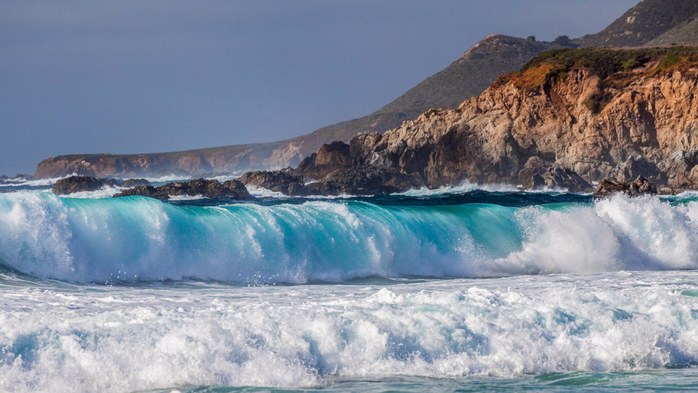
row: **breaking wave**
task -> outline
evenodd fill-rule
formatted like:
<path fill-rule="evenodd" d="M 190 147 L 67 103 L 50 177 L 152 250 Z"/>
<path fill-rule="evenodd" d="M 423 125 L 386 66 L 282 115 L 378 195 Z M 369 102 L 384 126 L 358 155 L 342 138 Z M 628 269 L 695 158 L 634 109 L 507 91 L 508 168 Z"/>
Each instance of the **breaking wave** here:
<path fill-rule="evenodd" d="M 0 194 L 0 258 L 10 267 L 26 274 L 75 282 L 107 282 L 193 278 L 248 283 L 305 283 L 313 281 L 338 282 L 358 277 L 474 277 L 565 272 L 583 273 L 628 270 L 660 270 L 693 269 L 698 268 L 698 202 L 670 203 L 654 197 L 631 199 L 621 196 L 592 203 L 565 203 L 523 207 L 512 207 L 481 203 L 439 206 L 383 206 L 363 201 L 308 201 L 301 204 L 239 204 L 223 206 L 186 206 L 164 203 L 149 198 L 89 199 L 60 198 L 47 193 L 24 193 Z"/>

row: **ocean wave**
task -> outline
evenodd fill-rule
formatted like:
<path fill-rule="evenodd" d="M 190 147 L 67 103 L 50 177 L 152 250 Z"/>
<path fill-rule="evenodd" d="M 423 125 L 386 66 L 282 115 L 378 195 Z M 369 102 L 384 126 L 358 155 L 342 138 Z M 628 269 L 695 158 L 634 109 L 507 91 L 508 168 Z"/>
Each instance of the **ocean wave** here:
<path fill-rule="evenodd" d="M 267 206 L 250 203 L 225 206 L 179 206 L 141 197 L 110 199 L 86 199 L 60 198 L 48 193 L 24 193 L 0 194 L 0 258 L 15 269 L 28 274 L 76 282 L 101 282 L 195 278 L 237 282 L 272 283 L 336 282 L 359 277 L 375 276 L 386 277 L 474 277 L 566 272 L 595 272 L 629 270 L 666 270 L 698 268 L 698 202 L 672 205 L 655 197 L 629 199 L 621 195 L 589 204 L 553 204 L 521 208 L 486 204 L 431 206 L 381 206 L 365 202 L 336 200 Z"/>

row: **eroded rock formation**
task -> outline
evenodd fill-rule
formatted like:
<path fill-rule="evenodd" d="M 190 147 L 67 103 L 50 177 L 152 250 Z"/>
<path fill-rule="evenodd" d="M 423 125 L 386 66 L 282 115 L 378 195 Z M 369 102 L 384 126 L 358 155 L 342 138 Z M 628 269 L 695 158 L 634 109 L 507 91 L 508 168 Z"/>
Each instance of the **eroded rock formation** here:
<path fill-rule="evenodd" d="M 519 185 L 523 188 L 561 188 L 574 192 L 593 191 L 591 184 L 606 179 L 627 181 L 642 175 L 669 192 L 698 188 L 698 85 L 698 54 L 695 47 L 622 51 L 585 49 L 547 52 L 535 59 L 521 71 L 502 77 L 481 95 L 466 101 L 454 110 L 433 109 L 385 134 L 367 133 L 356 136 L 347 144 L 339 142 L 324 146 L 294 169 L 285 170 L 286 181 L 280 192 L 292 186 L 322 194 L 355 193 L 357 184 L 364 190 L 385 192 L 423 186 L 436 187 L 468 181 L 481 184 L 502 183 Z M 276 187 L 274 182 L 264 185 L 258 174 L 252 173 L 241 179 L 246 184 Z M 264 178 L 271 179 L 279 172 L 267 172 Z"/>
<path fill-rule="evenodd" d="M 118 186 L 125 187 L 132 187 L 150 185 L 150 183 L 145 179 L 128 179 L 123 181 L 111 178 L 98 178 L 87 176 L 72 176 L 67 178 L 61 179 L 52 185 L 52 192 L 57 195 L 67 195 L 79 192 L 91 191 L 95 191 L 105 187 L 114 187 Z"/>
<path fill-rule="evenodd" d="M 596 197 L 606 197 L 614 195 L 618 193 L 622 193 L 632 197 L 644 195 L 657 195 L 657 189 L 655 185 L 644 177 L 640 176 L 631 183 L 620 181 L 603 180 L 592 195 Z"/>
<path fill-rule="evenodd" d="M 159 187 L 155 187 L 148 185 L 138 186 L 114 195 L 115 198 L 136 195 L 145 196 L 162 200 L 167 200 L 173 196 L 195 196 L 200 195 L 209 198 L 251 199 L 253 198 L 243 184 L 236 180 L 225 181 L 222 185 L 218 180 L 211 180 L 199 179 L 186 182 L 181 182 L 169 183 Z"/>

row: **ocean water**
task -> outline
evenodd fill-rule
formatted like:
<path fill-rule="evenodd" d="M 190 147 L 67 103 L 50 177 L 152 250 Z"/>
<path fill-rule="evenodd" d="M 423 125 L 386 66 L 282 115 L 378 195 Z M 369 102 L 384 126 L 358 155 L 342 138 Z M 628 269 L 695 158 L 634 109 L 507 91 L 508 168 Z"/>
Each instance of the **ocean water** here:
<path fill-rule="evenodd" d="M 377 197 L 288 198 L 256 188 L 260 200 L 250 203 L 185 197 L 168 203 L 140 197 L 110 199 L 115 189 L 58 198 L 47 191 L 47 184 L 10 184 L 0 196 L 0 392 L 234 392 L 297 391 L 418 392 L 698 390 L 698 196 L 593 199 L 590 195 L 461 187 Z"/>

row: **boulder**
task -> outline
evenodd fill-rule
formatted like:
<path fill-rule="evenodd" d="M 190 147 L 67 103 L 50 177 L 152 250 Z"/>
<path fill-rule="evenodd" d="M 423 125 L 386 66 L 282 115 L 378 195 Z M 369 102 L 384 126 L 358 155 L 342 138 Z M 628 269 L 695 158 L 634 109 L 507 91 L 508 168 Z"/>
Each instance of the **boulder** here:
<path fill-rule="evenodd" d="M 618 181 L 628 182 L 641 176 L 646 178 L 653 183 L 666 183 L 666 175 L 660 171 L 656 164 L 641 156 L 630 156 L 625 162 L 619 165 L 616 177 Z"/>
<path fill-rule="evenodd" d="M 287 169 L 275 171 L 266 171 L 248 172 L 242 175 L 238 180 L 245 185 L 251 185 L 267 189 L 276 192 L 280 192 L 286 195 L 297 196 L 303 196 L 310 195 L 310 191 L 306 186 L 304 180 L 304 176 L 297 174 L 293 171 L 287 168 Z"/>
<path fill-rule="evenodd" d="M 236 180 L 230 180 L 221 184 L 218 180 L 214 180 L 199 179 L 186 182 L 169 183 L 159 187 L 154 187 L 150 185 L 144 185 L 135 187 L 114 195 L 115 198 L 136 195 L 149 197 L 162 200 L 167 200 L 173 196 L 193 196 L 200 195 L 209 198 L 251 199 L 253 198 L 242 183 Z"/>
<path fill-rule="evenodd" d="M 365 170 L 352 169 L 348 170 L 338 170 L 333 172 L 328 175 L 321 181 L 309 184 L 307 186 L 311 193 L 317 195 L 367 195 L 386 194 L 401 191 L 398 187 L 390 185 L 384 183 L 382 174 L 375 170 Z"/>
<path fill-rule="evenodd" d="M 522 170 L 518 174 L 518 180 L 524 189 L 538 190 L 547 188 L 550 189 L 566 189 L 570 192 L 576 193 L 588 191 L 592 189 L 591 185 L 575 172 L 567 168 L 562 168 L 551 163 L 547 162 L 536 156 L 528 159 Z"/>
<path fill-rule="evenodd" d="M 594 197 L 606 197 L 614 195 L 618 193 L 623 193 L 629 196 L 653 195 L 657 195 L 657 189 L 655 185 L 645 178 L 640 175 L 634 182 L 630 183 L 618 181 L 613 181 L 606 179 L 601 182 L 593 194 Z"/>
<path fill-rule="evenodd" d="M 94 177 L 84 176 L 72 176 L 57 181 L 52 187 L 52 192 L 57 195 L 68 195 L 74 193 L 88 191 L 95 191 L 107 186 L 117 186 L 117 181 L 113 179 L 98 179 Z"/>

